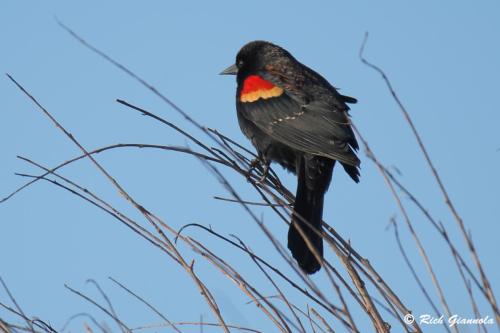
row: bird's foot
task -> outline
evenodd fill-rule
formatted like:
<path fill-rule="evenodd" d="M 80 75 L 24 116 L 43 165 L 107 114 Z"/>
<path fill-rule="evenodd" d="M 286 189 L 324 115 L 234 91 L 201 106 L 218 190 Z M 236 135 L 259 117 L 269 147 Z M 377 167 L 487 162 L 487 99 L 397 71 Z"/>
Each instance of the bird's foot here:
<path fill-rule="evenodd" d="M 261 184 L 265 182 L 269 173 L 270 165 L 270 163 L 269 162 L 265 162 L 264 164 L 263 162 L 263 169 L 261 177 L 258 179 L 256 183 L 259 184 Z"/>
<path fill-rule="evenodd" d="M 257 185 L 258 184 L 264 183 L 266 179 L 269 172 L 270 164 L 271 163 L 261 158 L 256 158 L 251 161 L 250 166 L 250 167 L 247 172 L 247 180 L 250 180 L 253 171 L 258 167 L 262 167 L 262 175 L 256 181 Z"/>

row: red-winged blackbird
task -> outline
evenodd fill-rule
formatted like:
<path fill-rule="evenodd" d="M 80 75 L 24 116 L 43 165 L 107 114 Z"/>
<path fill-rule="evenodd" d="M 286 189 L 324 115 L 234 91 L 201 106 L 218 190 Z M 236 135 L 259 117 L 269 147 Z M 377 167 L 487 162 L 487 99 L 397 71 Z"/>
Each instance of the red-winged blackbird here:
<path fill-rule="evenodd" d="M 224 70 L 221 74 L 237 75 L 236 105 L 239 124 L 243 132 L 257 149 L 260 161 L 266 170 L 270 162 L 275 161 L 298 176 L 298 181 L 294 212 L 288 234 L 288 247 L 301 268 L 310 275 L 321 269 L 321 264 L 307 245 L 297 226 L 301 229 L 319 255 L 323 257 L 322 226 L 322 218 L 324 195 L 330 183 L 335 162 L 339 161 L 345 170 L 355 182 L 359 181 L 359 166 L 360 162 L 355 153 L 359 146 L 350 126 L 347 103 L 356 103 L 356 99 L 342 95 L 319 74 L 297 61 L 289 52 L 278 46 L 264 41 L 254 41 L 245 45 L 237 55 L 235 64 Z"/>

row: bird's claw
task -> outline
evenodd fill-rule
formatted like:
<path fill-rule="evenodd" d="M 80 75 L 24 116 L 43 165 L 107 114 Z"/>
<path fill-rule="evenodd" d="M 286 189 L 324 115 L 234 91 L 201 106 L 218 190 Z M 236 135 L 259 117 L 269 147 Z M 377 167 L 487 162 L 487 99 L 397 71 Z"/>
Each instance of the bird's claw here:
<path fill-rule="evenodd" d="M 269 172 L 269 162 L 265 161 L 260 158 L 256 158 L 251 161 L 250 166 L 250 167 L 247 172 L 247 180 L 250 180 L 253 170 L 255 170 L 258 166 L 262 166 L 262 175 L 255 181 L 257 185 L 258 184 L 264 183 L 266 179 Z"/>
<path fill-rule="evenodd" d="M 269 163 L 264 163 L 263 165 L 263 169 L 261 177 L 256 181 L 257 184 L 261 184 L 265 182 L 267 178 L 269 171 Z"/>

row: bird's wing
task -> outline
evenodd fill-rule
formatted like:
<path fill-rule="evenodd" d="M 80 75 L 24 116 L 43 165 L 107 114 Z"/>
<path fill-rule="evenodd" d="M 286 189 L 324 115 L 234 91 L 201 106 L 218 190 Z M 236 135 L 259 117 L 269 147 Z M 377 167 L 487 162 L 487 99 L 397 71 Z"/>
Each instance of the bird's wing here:
<path fill-rule="evenodd" d="M 352 149 L 357 149 L 357 143 L 349 123 L 347 112 L 333 109 L 323 103 L 313 102 L 301 105 L 298 100 L 284 89 L 284 93 L 274 97 L 262 98 L 249 102 L 238 101 L 238 109 L 241 114 L 264 132 L 276 140 L 297 150 L 334 159 L 351 166 L 359 166 L 360 162 Z"/>

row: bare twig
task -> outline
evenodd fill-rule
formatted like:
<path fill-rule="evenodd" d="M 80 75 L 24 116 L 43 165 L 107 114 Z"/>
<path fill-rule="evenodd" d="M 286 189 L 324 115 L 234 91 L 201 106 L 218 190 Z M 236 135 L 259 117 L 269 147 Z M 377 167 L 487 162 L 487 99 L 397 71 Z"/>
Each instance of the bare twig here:
<path fill-rule="evenodd" d="M 107 295 L 96 281 L 92 279 L 88 279 L 86 282 L 86 283 L 90 283 L 94 285 L 99 292 L 101 294 L 108 306 L 109 311 L 111 312 L 114 318 L 118 318 L 118 316 L 113 306 L 111 301 Z M 126 333 L 125 329 L 118 323 L 118 326 L 123 333 Z"/>
<path fill-rule="evenodd" d="M 110 280 L 112 281 L 128 293 L 137 299 L 144 304 L 149 308 L 169 325 L 170 325 L 171 328 L 177 332 L 181 332 L 170 320 L 152 305 L 141 297 L 132 291 L 124 285 L 113 278 L 109 277 Z"/>
<path fill-rule="evenodd" d="M 199 321 L 201 322 L 172 322 L 173 325 L 180 326 L 199 326 L 201 330 L 204 327 L 220 327 L 220 324 L 214 323 L 205 322 Z M 141 326 L 136 327 L 131 329 L 132 331 L 136 331 L 157 328 L 170 327 L 170 324 L 166 323 L 159 323 L 157 324 L 153 324 Z M 228 328 L 234 329 L 246 332 L 258 333 L 262 333 L 262 331 L 241 326 L 229 324 L 226 324 Z"/>
<path fill-rule="evenodd" d="M 450 210 L 458 226 L 480 275 L 484 288 L 487 294 L 487 298 L 496 318 L 496 322 L 500 322 L 500 311 L 490 283 L 485 273 L 471 237 L 470 236 L 466 229 L 462 218 L 455 207 L 443 183 L 439 174 L 432 161 L 420 135 L 416 128 L 410 115 L 401 101 L 386 74 L 381 68 L 370 62 L 364 57 L 363 53 L 368 37 L 368 33 L 366 33 L 359 54 L 361 61 L 366 65 L 380 74 L 386 84 L 388 89 L 403 115 L 417 141 L 418 146 L 424 157 L 434 177 L 443 196 L 444 201 Z"/>
<path fill-rule="evenodd" d="M 109 310 L 102 306 L 92 299 L 81 292 L 74 289 L 65 284 L 65 288 L 69 289 L 68 290 L 84 299 L 98 308 L 112 318 L 114 321 L 118 323 L 120 327 L 124 329 L 124 331 L 129 333 L 131 332 L 127 325 Z"/>
<path fill-rule="evenodd" d="M 0 283 L 6 292 L 8 296 L 16 308 L 25 320 L 28 326 L 32 332 L 34 332 L 34 328 L 31 320 L 27 319 L 26 315 L 25 314 L 20 306 L 10 291 L 3 279 L 0 276 Z"/>
<path fill-rule="evenodd" d="M 9 78 L 43 113 L 51 120 L 53 124 L 63 132 L 89 159 L 97 168 L 112 184 L 118 191 L 120 195 L 135 207 L 152 225 L 163 239 L 169 246 L 174 255 L 179 261 L 183 267 L 199 288 L 212 311 L 226 331 L 228 333 L 229 331 L 225 325 L 219 309 L 214 299 L 211 297 L 209 292 L 190 266 L 170 242 L 170 241 L 152 218 L 156 218 L 156 217 L 135 201 L 121 186 L 87 151 L 74 137 L 74 136 L 65 129 L 38 101 L 15 80 L 11 76 L 7 74 Z"/>
<path fill-rule="evenodd" d="M 438 317 L 441 315 L 428 293 L 422 282 L 410 261 L 402 244 L 400 238 L 397 224 L 395 219 L 393 217 L 390 222 L 394 229 L 394 233 L 400 252 L 402 255 L 406 264 L 410 270 L 414 278 L 425 297 L 437 316 Z M 443 326 L 447 332 L 451 332 L 448 327 L 448 323 L 443 322 Z"/>
<path fill-rule="evenodd" d="M 104 333 L 112 333 L 112 332 L 108 330 L 105 326 L 101 325 L 93 316 L 87 313 L 78 313 L 74 315 L 73 315 L 69 318 L 68 319 L 61 328 L 59 332 L 64 332 L 66 329 L 71 323 L 71 322 L 77 318 L 83 317 L 87 318 Z"/>

